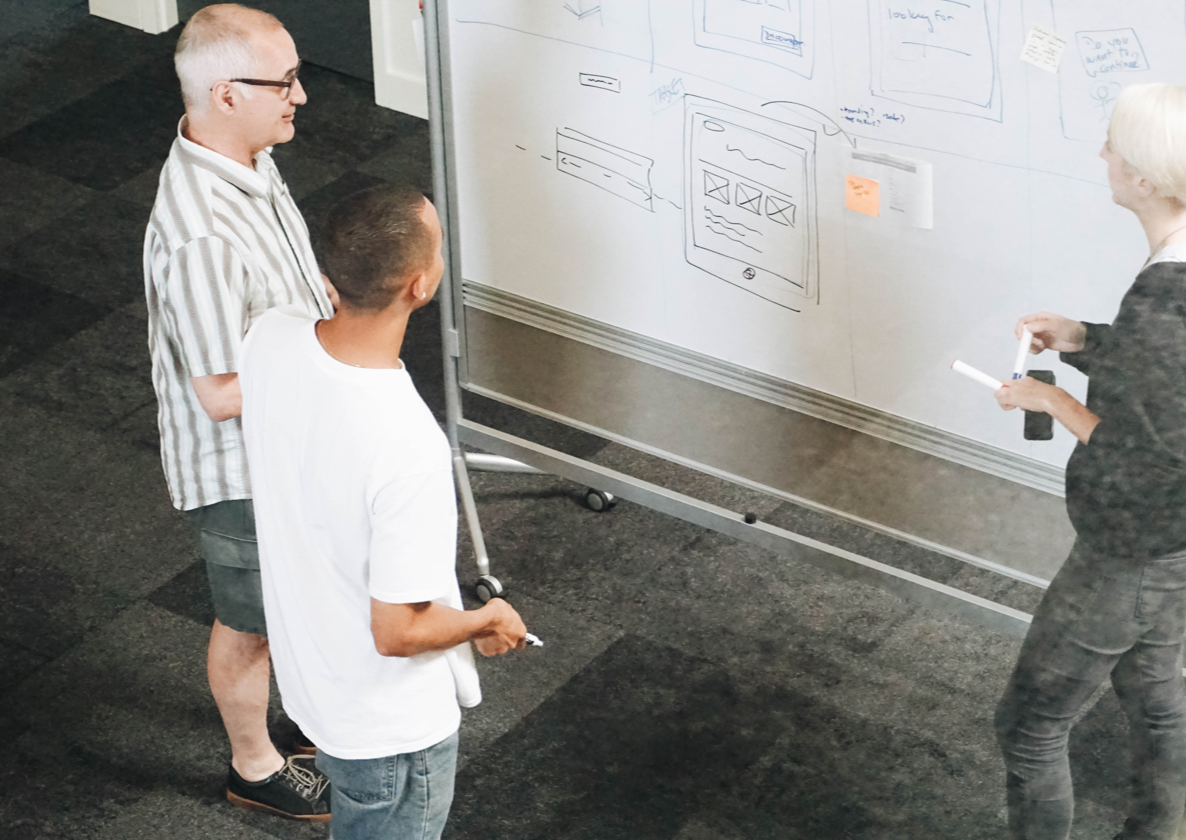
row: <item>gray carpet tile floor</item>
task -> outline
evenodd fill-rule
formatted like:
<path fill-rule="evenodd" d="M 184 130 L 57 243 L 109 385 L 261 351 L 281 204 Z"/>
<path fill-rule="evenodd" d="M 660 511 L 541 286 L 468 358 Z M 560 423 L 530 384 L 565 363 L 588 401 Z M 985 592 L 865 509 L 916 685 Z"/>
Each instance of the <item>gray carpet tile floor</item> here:
<path fill-rule="evenodd" d="M 464 717 L 456 803 L 446 838 L 724 840 L 760 838 L 997 838 L 1005 836 L 1003 772 L 989 721 L 1020 642 L 880 591 L 626 502 L 598 515 L 582 505 L 583 488 L 553 476 L 474 473 L 473 483 L 495 572 L 544 647 L 481 663 L 486 701 Z M 323 838 L 327 827 L 299 825 L 231 808 L 222 796 L 228 749 L 204 679 L 204 652 L 213 611 L 185 517 L 170 507 L 160 467 L 145 331 L 140 252 L 157 176 L 181 112 L 168 61 L 178 32 L 153 37 L 87 15 L 85 4 L 58 0 L 43 5 L 0 3 L 17 25 L 0 37 L 0 436 L 0 739 L 0 836 L 7 838 Z M 427 124 L 374 106 L 369 82 L 339 72 L 350 62 L 307 63 L 308 104 L 298 114 L 296 139 L 275 154 L 314 231 L 335 200 L 385 180 L 430 186 Z M 498 428 L 1024 610 L 1032 610 L 1040 592 L 895 540 L 484 399 L 467 396 L 466 415 Z M 1078 782 L 1077 838 L 1110 838 L 1119 827 L 1125 797 L 1124 720 L 1106 690 L 1074 733 L 1072 759 Z M 403 356 L 431 408 L 444 413 L 438 309 L 433 304 L 413 318 Z M 457 566 L 467 591 L 477 575 L 464 531 Z M 279 744 L 293 733 L 274 695 L 271 726 Z"/>

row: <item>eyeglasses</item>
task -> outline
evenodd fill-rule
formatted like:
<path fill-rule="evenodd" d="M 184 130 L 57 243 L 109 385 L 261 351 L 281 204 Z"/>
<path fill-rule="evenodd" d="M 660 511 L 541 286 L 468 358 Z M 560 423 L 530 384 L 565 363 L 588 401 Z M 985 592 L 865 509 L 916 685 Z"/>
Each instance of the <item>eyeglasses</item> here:
<path fill-rule="evenodd" d="M 299 72 L 302 64 L 302 60 L 298 60 L 298 64 L 283 81 L 272 81 L 240 78 L 236 79 L 232 79 L 229 81 L 258 86 L 266 86 L 279 87 L 284 89 L 281 95 L 281 99 L 287 99 L 290 95 L 292 86 L 296 83 Z"/>

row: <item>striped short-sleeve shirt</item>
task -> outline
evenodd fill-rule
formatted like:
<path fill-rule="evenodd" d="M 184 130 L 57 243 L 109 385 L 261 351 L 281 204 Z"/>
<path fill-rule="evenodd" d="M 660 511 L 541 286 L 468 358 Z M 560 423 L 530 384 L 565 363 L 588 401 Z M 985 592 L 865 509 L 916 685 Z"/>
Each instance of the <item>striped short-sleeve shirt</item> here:
<path fill-rule="evenodd" d="M 144 262 L 149 338 L 164 470 L 174 506 L 183 511 L 228 500 L 252 498 L 240 418 L 214 423 L 201 407 L 191 384 L 192 377 L 237 372 L 239 347 L 250 326 L 266 311 L 280 305 L 297 305 L 314 317 L 329 318 L 333 313 L 310 242 L 307 227 L 268 151 L 256 155 L 254 170 L 184 138 L 184 119 L 162 173 L 145 240 Z"/>

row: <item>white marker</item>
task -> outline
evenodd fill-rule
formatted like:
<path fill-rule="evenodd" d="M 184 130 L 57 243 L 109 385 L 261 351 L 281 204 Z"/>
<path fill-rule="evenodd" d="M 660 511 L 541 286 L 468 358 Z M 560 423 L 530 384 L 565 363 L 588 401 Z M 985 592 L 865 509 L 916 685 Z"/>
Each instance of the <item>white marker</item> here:
<path fill-rule="evenodd" d="M 1022 336 L 1017 355 L 1012 379 L 1016 380 L 1023 378 L 1026 365 L 1026 359 L 1031 347 L 1033 336 L 1027 327 L 1023 327 Z"/>
<path fill-rule="evenodd" d="M 526 633 L 525 638 L 526 642 L 530 645 L 537 646 L 543 646 L 544 643 L 536 636 L 530 633 Z"/>
<path fill-rule="evenodd" d="M 998 390 L 1004 387 L 1004 383 L 956 359 L 951 366 L 953 370 L 995 390 Z"/>

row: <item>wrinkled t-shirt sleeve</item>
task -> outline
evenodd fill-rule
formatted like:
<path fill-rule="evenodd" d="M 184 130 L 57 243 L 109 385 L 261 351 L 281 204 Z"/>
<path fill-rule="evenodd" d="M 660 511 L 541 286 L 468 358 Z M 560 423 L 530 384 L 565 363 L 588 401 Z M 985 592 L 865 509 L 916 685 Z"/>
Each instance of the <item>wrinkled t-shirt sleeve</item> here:
<path fill-rule="evenodd" d="M 455 494 L 451 470 L 438 470 L 409 476 L 401 476 L 383 485 L 374 495 L 371 505 L 372 536 L 370 546 L 369 592 L 376 600 L 396 604 L 419 603 L 447 598 L 457 587 L 455 564 L 456 543 Z"/>

